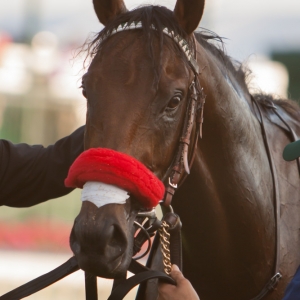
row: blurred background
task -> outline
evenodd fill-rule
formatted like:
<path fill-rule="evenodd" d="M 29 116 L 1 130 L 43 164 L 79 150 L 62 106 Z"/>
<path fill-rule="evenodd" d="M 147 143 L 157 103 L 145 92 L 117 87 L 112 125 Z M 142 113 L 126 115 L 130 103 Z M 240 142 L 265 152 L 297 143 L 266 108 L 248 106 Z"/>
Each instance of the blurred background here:
<path fill-rule="evenodd" d="M 10 0 L 2 3 L 0 13 L 0 138 L 10 140 L 16 143 L 41 144 L 46 146 L 67 135 L 85 122 L 85 100 L 82 96 L 80 88 L 81 78 L 84 72 L 83 61 L 85 57 L 84 53 L 79 54 L 82 45 L 88 37 L 100 31 L 102 27 L 94 14 L 91 0 Z M 205 14 L 200 26 L 213 31 L 224 38 L 226 52 L 235 59 L 242 62 L 252 70 L 251 91 L 262 91 L 275 94 L 279 97 L 287 97 L 299 102 L 300 98 L 300 1 L 296 0 L 277 1 L 265 0 L 207 0 Z M 78 190 L 68 196 L 50 201 L 32 208 L 16 209 L 1 206 L 0 213 L 0 294 L 1 294 L 56 267 L 71 256 L 68 244 L 68 238 L 73 221 L 79 211 L 80 197 Z M 69 277 L 28 299 L 84 299 L 83 287 L 84 283 L 82 271 Z M 126 4 L 129 9 L 145 4 L 163 5 L 173 9 L 176 0 L 145 1 L 127 0 Z M 110 281 L 98 280 L 100 299 L 106 299 L 109 294 Z M 133 299 L 133 292 L 125 299 Z"/>

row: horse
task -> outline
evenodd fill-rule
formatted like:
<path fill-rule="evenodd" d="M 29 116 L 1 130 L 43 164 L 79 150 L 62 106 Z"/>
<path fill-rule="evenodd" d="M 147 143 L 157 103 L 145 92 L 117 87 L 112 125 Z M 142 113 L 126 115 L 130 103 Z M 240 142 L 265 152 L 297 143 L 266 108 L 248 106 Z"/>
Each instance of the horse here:
<path fill-rule="evenodd" d="M 190 281 L 202 300 L 227 299 L 261 299 L 260 292 L 267 289 L 264 299 L 281 299 L 285 289 L 300 263 L 300 241 L 299 237 L 300 219 L 299 206 L 300 194 L 299 173 L 295 162 L 287 162 L 282 159 L 283 148 L 290 142 L 290 135 L 286 123 L 298 137 L 300 133 L 300 109 L 294 102 L 262 94 L 251 95 L 247 87 L 247 74 L 242 65 L 231 60 L 216 43 L 218 36 L 197 30 L 204 11 L 204 0 L 177 0 L 174 11 L 160 6 L 143 6 L 129 12 L 122 0 L 93 0 L 95 12 L 104 28 L 88 46 L 92 59 L 86 74 L 82 77 L 82 89 L 87 101 L 85 140 L 85 149 L 104 148 L 128 155 L 136 159 L 169 187 L 168 175 L 181 138 L 180 134 L 187 115 L 191 83 L 196 79 L 199 83 L 199 92 L 206 95 L 202 136 L 197 142 L 195 124 L 192 129 L 190 145 L 196 142 L 194 160 L 188 177 L 183 181 L 183 171 L 180 175 L 181 183 L 173 198 L 172 207 L 182 220 L 183 254 L 183 273 Z M 81 209 L 74 223 L 70 238 L 70 245 L 80 267 L 88 273 L 107 278 L 119 278 L 127 271 L 133 251 L 134 221 L 141 207 L 139 200 L 130 195 L 125 204 L 110 203 L 99 208 L 90 201 L 83 201 Z M 150 283 L 141 299 L 156 299 L 157 289 Z M 198 71 L 196 76 L 185 52 L 187 46 L 194 59 L 194 66 Z M 179 35 L 186 44 L 179 46 L 175 40 Z M 275 193 L 279 199 L 276 207 Z"/>

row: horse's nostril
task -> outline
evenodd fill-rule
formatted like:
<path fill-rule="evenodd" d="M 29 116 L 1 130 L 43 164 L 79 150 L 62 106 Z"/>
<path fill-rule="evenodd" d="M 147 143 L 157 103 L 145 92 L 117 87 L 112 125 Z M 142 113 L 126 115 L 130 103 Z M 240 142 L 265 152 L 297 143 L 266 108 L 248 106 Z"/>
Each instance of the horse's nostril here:
<path fill-rule="evenodd" d="M 104 248 L 101 252 L 104 250 L 104 254 L 108 259 L 108 261 L 112 261 L 116 259 L 122 255 L 126 250 L 127 246 L 127 241 L 126 237 L 123 232 L 119 226 L 114 224 L 109 227 L 108 231 L 109 233 L 107 237 L 106 243 L 104 244 Z"/>
<path fill-rule="evenodd" d="M 134 221 L 127 219 L 128 215 L 127 209 L 124 205 L 114 204 L 109 204 L 97 209 L 94 204 L 85 201 L 73 227 L 70 238 L 70 245 L 81 269 L 98 276 L 112 278 L 112 276 L 118 276 L 124 273 L 126 267 L 130 263 L 132 251 L 133 237 L 131 233 L 132 229 L 129 225 Z"/>
<path fill-rule="evenodd" d="M 117 257 L 124 253 L 125 249 L 126 251 L 127 244 L 127 240 L 123 232 L 118 225 L 111 225 L 110 230 L 109 230 L 111 234 L 106 246 L 106 251 L 108 255 L 109 253 L 112 258 Z"/>

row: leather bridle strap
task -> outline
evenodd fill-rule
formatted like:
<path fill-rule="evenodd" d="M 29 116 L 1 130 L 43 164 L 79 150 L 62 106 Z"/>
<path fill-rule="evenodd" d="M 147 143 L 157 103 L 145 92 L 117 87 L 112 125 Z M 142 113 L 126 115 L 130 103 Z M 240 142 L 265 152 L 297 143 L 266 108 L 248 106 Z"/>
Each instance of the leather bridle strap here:
<path fill-rule="evenodd" d="M 132 288 L 142 283 L 151 279 L 159 279 L 164 282 L 175 285 L 175 281 L 170 277 L 164 273 L 159 271 L 155 271 L 149 270 L 151 271 L 145 271 L 133 276 L 128 279 L 125 280 L 113 290 L 108 300 L 119 300 L 123 299 Z"/>
<path fill-rule="evenodd" d="M 274 189 L 274 198 L 275 212 L 276 234 L 276 247 L 275 274 L 265 286 L 261 292 L 256 297 L 250 300 L 259 300 L 263 298 L 269 291 L 273 290 L 275 286 L 282 276 L 279 271 L 280 261 L 280 205 L 278 183 L 276 170 L 269 146 L 263 118 L 261 110 L 258 103 L 255 98 L 251 96 L 253 103 L 255 103 L 257 109 L 260 117 L 260 121 L 262 132 L 263 137 L 270 164 Z M 270 109 L 274 112 L 287 128 L 290 135 L 292 141 L 296 141 L 297 137 L 294 131 L 278 112 L 276 107 L 272 101 L 268 101 L 262 103 L 266 108 Z M 300 175 L 300 158 L 296 159 L 299 174 Z"/>
<path fill-rule="evenodd" d="M 163 272 L 150 270 L 150 269 L 140 264 L 134 260 L 132 260 L 128 270 L 129 271 L 136 274 L 128 279 L 121 280 L 118 285 L 114 287 L 110 296 L 107 300 L 119 300 L 123 299 L 130 290 L 137 285 L 142 283 L 148 280 L 157 278 L 158 279 L 163 280 L 161 281 L 175 285 L 176 285 L 176 283 L 173 279 Z"/>
<path fill-rule="evenodd" d="M 194 78 L 189 88 L 189 97 L 187 111 L 181 136 L 179 142 L 179 147 L 168 173 L 169 173 L 165 196 L 163 202 L 164 206 L 170 206 L 172 199 L 179 184 L 181 185 L 189 173 L 194 160 L 198 141 L 198 137 L 202 138 L 203 111 L 206 97 L 200 85 L 199 78 L 199 68 L 197 64 L 197 55 L 195 38 L 193 35 L 194 45 L 194 59 L 189 62 L 191 68 L 194 74 Z M 190 146 L 192 130 L 196 121 L 196 131 L 193 145 Z M 189 149 L 192 149 L 189 161 Z"/>
<path fill-rule="evenodd" d="M 48 273 L 41 276 L 9 292 L 1 296 L 0 297 L 1 300 L 17 300 L 22 299 L 31 295 L 39 291 L 56 282 L 78 270 L 79 268 L 76 258 L 73 256 L 66 262 L 57 268 Z M 175 281 L 170 277 L 164 273 L 159 271 L 153 271 L 146 267 L 140 264 L 134 260 L 132 260 L 128 270 L 137 275 L 135 275 L 124 281 L 114 288 L 108 300 L 120 300 L 135 286 L 150 279 L 157 278 L 165 282 L 175 285 Z M 89 288 L 86 285 L 87 293 L 90 293 L 90 296 L 87 295 L 86 299 L 91 300 L 97 296 L 96 293 L 93 297 L 93 293 L 89 292 Z M 96 288 L 96 283 L 92 288 Z"/>
<path fill-rule="evenodd" d="M 290 126 L 283 118 L 279 113 L 278 114 L 277 108 L 274 104 L 274 103 L 270 101 L 271 102 L 264 103 L 264 107 L 265 106 L 273 111 L 287 128 L 289 133 L 290 133 L 291 141 L 294 142 L 298 140 L 297 136 L 295 132 Z M 299 156 L 296 160 L 298 169 L 299 176 L 300 174 L 300 157 Z"/>
<path fill-rule="evenodd" d="M 259 300 L 263 298 L 269 291 L 273 290 L 275 286 L 282 277 L 282 276 L 279 270 L 280 264 L 280 203 L 279 194 L 278 179 L 276 170 L 273 158 L 270 149 L 267 135 L 264 122 L 264 119 L 259 105 L 255 98 L 251 94 L 251 99 L 255 105 L 257 109 L 259 116 L 258 120 L 261 126 L 262 135 L 266 150 L 270 166 L 273 184 L 274 194 L 274 199 L 275 221 L 275 225 L 276 229 L 275 236 L 276 236 L 275 261 L 274 275 L 264 287 L 259 294 L 255 297 L 250 300 Z"/>
<path fill-rule="evenodd" d="M 60 266 L 50 272 L 39 277 L 13 290 L 1 296 L 0 297 L 1 300 L 18 300 L 26 297 L 37 292 L 54 283 L 80 269 L 79 268 L 76 258 L 73 256 L 66 262 Z"/>

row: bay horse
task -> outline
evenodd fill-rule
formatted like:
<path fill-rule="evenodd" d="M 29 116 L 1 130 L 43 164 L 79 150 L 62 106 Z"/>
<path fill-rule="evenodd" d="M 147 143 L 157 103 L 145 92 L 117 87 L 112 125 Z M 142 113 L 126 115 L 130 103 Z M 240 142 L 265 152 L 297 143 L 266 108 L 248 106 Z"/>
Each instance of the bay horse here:
<path fill-rule="evenodd" d="M 175 194 L 172 203 L 175 212 L 181 216 L 183 241 L 183 273 L 191 282 L 202 300 L 243 300 L 254 299 L 274 277 L 274 269 L 277 261 L 282 278 L 263 299 L 281 299 L 284 291 L 300 263 L 300 192 L 299 175 L 296 163 L 282 160 L 283 149 L 290 141 L 289 131 L 279 115 L 286 121 L 296 134 L 300 135 L 300 110 L 296 104 L 288 100 L 275 100 L 268 96 L 250 94 L 246 84 L 246 74 L 241 66 L 234 62 L 217 46 L 212 35 L 195 31 L 200 23 L 204 9 L 204 0 L 177 0 L 174 11 L 158 6 L 144 6 L 128 12 L 122 0 L 93 0 L 95 11 L 104 28 L 89 46 L 92 62 L 82 80 L 83 95 L 87 98 L 85 149 L 106 148 L 134 157 L 168 185 L 166 175 L 176 153 L 187 110 L 190 86 L 195 76 L 183 49 L 169 36 L 164 33 L 165 27 L 174 36 L 181 36 L 196 57 L 196 64 L 199 69 L 198 80 L 206 96 L 204 115 L 203 138 L 198 140 L 194 161 L 189 175 Z M 100 277 L 117 278 L 126 272 L 132 255 L 133 241 L 133 223 L 141 205 L 137 199 L 130 197 L 125 204 L 108 204 L 99 208 L 89 201 L 84 201 L 71 233 L 70 244 L 81 269 Z M 277 176 L 273 177 L 264 139 L 265 134 L 268 138 L 268 146 Z M 156 290 L 150 285 L 141 299 L 156 299 Z M 280 202 L 277 208 L 274 198 L 277 192 Z M 263 118 L 265 133 L 260 127 Z M 127 28 L 133 24 L 141 24 L 133 28 Z M 195 127 L 191 136 L 195 141 Z M 281 207 L 279 219 L 275 216 Z M 279 189 L 274 190 L 274 181 Z"/>

